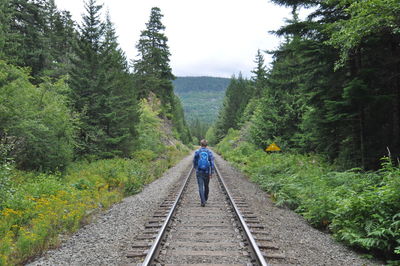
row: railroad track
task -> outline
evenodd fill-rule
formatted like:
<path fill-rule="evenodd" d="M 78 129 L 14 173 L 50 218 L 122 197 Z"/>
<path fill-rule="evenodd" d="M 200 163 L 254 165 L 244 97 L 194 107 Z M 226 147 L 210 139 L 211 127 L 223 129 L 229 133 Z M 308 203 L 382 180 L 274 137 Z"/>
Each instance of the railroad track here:
<path fill-rule="evenodd" d="M 251 207 L 237 191 L 231 192 L 217 167 L 217 177 L 213 177 L 210 182 L 210 196 L 206 207 L 201 207 L 198 192 L 197 181 L 193 167 L 187 175 L 174 188 L 146 224 L 143 232 L 137 236 L 127 257 L 131 259 L 132 265 L 199 265 L 203 264 L 224 265 L 267 265 L 269 259 L 275 262 L 285 258 L 277 252 L 278 248 L 273 245 L 263 225 L 251 209 Z"/>

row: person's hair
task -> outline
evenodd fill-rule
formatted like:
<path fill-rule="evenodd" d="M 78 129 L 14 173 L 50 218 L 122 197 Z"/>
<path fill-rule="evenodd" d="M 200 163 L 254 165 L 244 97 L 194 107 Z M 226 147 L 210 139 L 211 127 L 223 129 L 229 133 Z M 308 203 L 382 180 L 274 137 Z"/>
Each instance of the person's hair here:
<path fill-rule="evenodd" d="M 203 147 L 207 147 L 208 143 L 207 144 L 207 140 L 203 139 L 200 141 L 200 145 Z"/>

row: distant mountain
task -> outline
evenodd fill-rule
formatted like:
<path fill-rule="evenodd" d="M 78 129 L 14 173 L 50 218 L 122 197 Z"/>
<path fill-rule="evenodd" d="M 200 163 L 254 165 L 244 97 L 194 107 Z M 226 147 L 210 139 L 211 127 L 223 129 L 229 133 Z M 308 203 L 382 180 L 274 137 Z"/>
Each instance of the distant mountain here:
<path fill-rule="evenodd" d="M 229 78 L 209 77 L 177 77 L 177 79 L 173 81 L 175 92 L 181 100 L 183 105 L 186 121 L 192 121 L 198 118 L 201 122 L 209 124 L 213 123 L 217 117 L 220 108 L 222 104 L 226 89 L 229 84 L 230 80 Z"/>
<path fill-rule="evenodd" d="M 175 87 L 175 92 L 180 93 L 180 92 L 195 91 L 225 91 L 225 90 L 229 84 L 230 80 L 229 78 L 212 77 L 203 76 L 199 77 L 179 77 L 173 82 Z"/>

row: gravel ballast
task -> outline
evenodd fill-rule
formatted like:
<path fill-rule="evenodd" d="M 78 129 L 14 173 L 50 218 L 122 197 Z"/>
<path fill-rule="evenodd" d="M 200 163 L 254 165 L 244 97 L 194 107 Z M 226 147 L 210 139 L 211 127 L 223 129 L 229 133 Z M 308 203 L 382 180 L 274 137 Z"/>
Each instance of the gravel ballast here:
<path fill-rule="evenodd" d="M 192 162 L 192 155 L 186 157 L 175 166 L 166 171 L 163 176 L 145 187 L 142 192 L 126 198 L 121 202 L 112 206 L 111 208 L 97 218 L 96 221 L 83 227 L 62 244 L 60 248 L 47 252 L 40 258 L 27 265 L 121 265 L 126 264 L 130 261 L 125 256 L 130 249 L 130 245 L 137 234 L 144 228 L 145 220 L 152 214 L 159 204 L 167 195 L 169 191 L 182 175 L 186 175 Z"/>
<path fill-rule="evenodd" d="M 64 242 L 58 249 L 49 251 L 28 265 L 128 265 L 129 259 L 125 257 L 135 237 L 144 227 L 145 222 L 157 208 L 159 204 L 167 195 L 169 191 L 182 175 L 186 175 L 191 165 L 192 155 L 186 157 L 175 166 L 170 169 L 160 178 L 145 187 L 141 193 L 126 198 L 102 214 L 92 223 L 82 228 Z M 285 208 L 276 207 L 266 193 L 255 184 L 250 182 L 245 176 L 216 154 L 216 161 L 221 172 L 230 177 L 226 181 L 234 189 L 238 189 L 242 195 L 251 206 L 255 213 L 265 225 L 273 241 L 287 259 L 281 264 L 302 265 L 379 265 L 379 262 L 364 259 L 354 251 L 333 240 L 332 236 L 312 228 L 301 216 L 292 211 Z M 212 199 L 212 190 L 209 195 Z"/>

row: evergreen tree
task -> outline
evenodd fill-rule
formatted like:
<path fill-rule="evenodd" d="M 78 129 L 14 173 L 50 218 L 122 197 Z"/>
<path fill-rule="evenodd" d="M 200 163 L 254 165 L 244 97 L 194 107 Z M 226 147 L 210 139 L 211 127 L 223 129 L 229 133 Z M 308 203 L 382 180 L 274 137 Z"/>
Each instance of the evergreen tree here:
<path fill-rule="evenodd" d="M 2 26 L 4 35 L 3 40 L 4 54 L 6 59 L 13 64 L 25 67 L 30 67 L 32 76 L 34 77 L 35 83 L 39 83 L 41 77 L 48 75 L 55 77 L 59 77 L 67 73 L 66 69 L 67 59 L 70 52 L 71 54 L 71 46 L 75 36 L 72 20 L 68 12 L 61 12 L 57 10 L 53 0 L 40 0 L 35 1 L 23 0 L 2 0 L 5 7 L 6 17 L 2 16 L 6 26 Z"/>
<path fill-rule="evenodd" d="M 9 25 L 10 19 L 9 17 L 11 13 L 10 7 L 9 0 L 0 0 L 0 59 L 5 59 L 6 57 L 5 50 L 5 46 L 7 38 L 7 34 L 9 34 Z"/>
<path fill-rule="evenodd" d="M 226 134 L 230 128 L 239 129 L 242 116 L 248 103 L 251 98 L 252 90 L 251 82 L 248 80 L 243 78 L 240 72 L 238 78 L 233 76 L 230 83 L 227 88 L 222 108 L 218 116 L 215 127 L 215 133 L 218 140 L 221 140 Z"/>
<path fill-rule="evenodd" d="M 336 68 L 347 69 L 349 78 L 344 90 L 344 95 L 348 103 L 354 106 L 354 112 L 353 121 L 358 127 L 354 138 L 360 143 L 360 157 L 362 165 L 369 166 L 377 159 L 376 152 L 382 157 L 386 152 L 385 148 L 390 149 L 392 156 L 400 157 L 400 30 L 400 22 L 399 18 L 400 6 L 399 1 L 392 0 L 388 1 L 353 1 L 349 3 L 339 2 L 337 6 L 345 10 L 348 19 L 334 21 L 329 27 L 331 35 L 328 43 L 340 50 L 340 59 L 336 61 Z"/>
<path fill-rule="evenodd" d="M 96 0 L 90 0 L 85 3 L 86 14 L 83 15 L 83 24 L 79 26 L 80 32 L 77 43 L 74 48 L 74 55 L 71 59 L 73 64 L 70 74 L 70 85 L 72 89 L 71 98 L 74 109 L 80 114 L 81 125 L 79 137 L 80 143 L 78 154 L 100 154 L 101 150 L 100 146 L 105 137 L 105 133 L 103 129 L 99 124 L 99 116 L 103 113 L 104 105 L 100 98 L 104 98 L 103 91 L 104 85 L 101 76 L 103 75 L 102 62 L 102 38 L 104 37 L 105 27 L 104 23 L 100 20 L 100 11 L 103 5 L 97 5 Z"/>
<path fill-rule="evenodd" d="M 134 148 L 135 126 L 138 121 L 136 93 L 134 89 L 133 78 L 129 72 L 125 55 L 118 46 L 115 30 L 108 14 L 104 23 L 100 18 L 102 6 L 97 4 L 95 0 L 89 0 L 86 4 L 86 14 L 83 18 L 83 24 L 80 28 L 79 39 L 75 48 L 75 56 L 71 59 L 74 64 L 71 70 L 71 86 L 73 91 L 71 97 L 74 108 L 80 115 L 81 121 L 79 155 L 92 154 L 102 158 L 108 158 L 116 156 L 130 156 Z"/>
<path fill-rule="evenodd" d="M 152 7 L 150 17 L 145 30 L 141 32 L 140 39 L 136 47 L 139 50 L 138 59 L 133 62 L 134 70 L 135 87 L 138 92 L 138 98 L 147 98 L 153 92 L 161 101 L 161 113 L 160 115 L 172 120 L 174 127 L 177 132 L 177 137 L 181 139 L 183 142 L 188 143 L 191 139 L 190 133 L 185 121 L 182 107 L 179 99 L 174 95 L 172 80 L 175 79 L 169 64 L 169 58 L 170 54 L 167 42 L 167 38 L 163 32 L 165 28 L 161 21 L 162 17 L 161 10 L 157 7 Z"/>
<path fill-rule="evenodd" d="M 193 136 L 200 140 L 205 138 L 207 131 L 210 125 L 203 122 L 197 117 L 195 119 L 189 122 L 189 126 L 192 136 Z"/>
<path fill-rule="evenodd" d="M 188 126 L 185 119 L 183 107 L 179 98 L 175 94 L 174 96 L 174 101 L 172 107 L 172 112 L 173 110 L 172 116 L 172 120 L 174 127 L 178 133 L 177 138 L 181 140 L 182 142 L 187 144 L 191 142 L 191 134 Z"/>
<path fill-rule="evenodd" d="M 5 48 L 8 61 L 19 66 L 30 67 L 32 72 L 32 76 L 36 77 L 44 67 L 45 63 L 45 59 L 48 55 L 48 51 L 45 47 L 45 39 L 44 34 L 46 31 L 46 21 L 44 11 L 43 3 L 39 2 L 33 2 L 26 0 L 12 0 L 9 2 L 11 11 L 9 24 L 10 26 L 7 36 Z"/>
<path fill-rule="evenodd" d="M 267 77 L 267 73 L 265 63 L 264 57 L 261 52 L 259 48 L 257 51 L 256 57 L 254 62 L 256 63 L 256 68 L 251 72 L 255 75 L 251 78 L 254 83 L 254 91 L 252 97 L 253 98 L 257 98 L 261 97 L 262 93 L 266 86 Z"/>
<path fill-rule="evenodd" d="M 101 55 L 102 61 L 101 63 L 104 70 L 101 78 L 104 85 L 103 92 L 101 99 L 103 107 L 99 123 L 103 126 L 106 136 L 104 143 L 104 149 L 103 156 L 107 157 L 111 157 L 115 155 L 128 156 L 131 154 L 134 148 L 134 139 L 136 135 L 135 126 L 138 122 L 137 105 L 137 96 L 134 89 L 133 79 L 129 72 L 126 58 L 123 52 L 118 46 L 115 30 L 108 14 L 107 15 L 105 29 L 105 36 Z"/>
<path fill-rule="evenodd" d="M 400 148 L 399 139 L 400 122 L 399 63 L 399 23 L 397 14 L 399 9 L 398 1 L 308 1 L 274 0 L 278 4 L 293 7 L 295 18 L 275 33 L 286 38 L 286 43 L 273 53 L 274 63 L 268 78 L 266 93 L 268 97 L 263 97 L 253 119 L 252 134 L 254 142 L 258 143 L 269 138 L 280 138 L 289 147 L 307 151 L 315 151 L 326 154 L 333 160 L 337 160 L 345 167 L 361 166 L 365 168 L 373 168 L 379 165 L 379 159 L 387 153 L 386 147 L 390 150 L 392 156 L 398 157 Z M 295 13 L 298 6 L 314 6 L 315 10 L 306 21 L 299 21 Z"/>
<path fill-rule="evenodd" d="M 299 125 L 301 121 L 304 110 L 304 100 L 300 88 L 302 73 L 298 71 L 301 58 L 296 55 L 296 46 L 299 44 L 297 38 L 291 38 L 284 43 L 276 53 L 275 59 L 272 65 L 272 70 L 268 77 L 267 88 L 264 89 L 264 93 L 256 108 L 255 114 L 252 120 L 253 124 L 250 128 L 251 134 L 253 138 L 253 142 L 264 148 L 273 141 L 277 142 L 284 148 L 293 147 L 292 137 L 299 132 Z"/>
<path fill-rule="evenodd" d="M 73 44 L 76 40 L 77 35 L 75 29 L 75 23 L 72 19 L 70 13 L 67 11 L 59 11 L 56 6 L 54 0 L 48 0 L 45 5 L 45 14 L 47 19 L 46 46 L 50 53 L 46 59 L 44 71 L 42 71 L 42 75 L 58 78 L 61 76 L 67 75 L 71 66 L 70 58 L 73 51 Z"/>
<path fill-rule="evenodd" d="M 243 112 L 243 114 L 239 122 L 244 125 L 246 124 L 248 125 L 257 107 L 260 103 L 260 100 L 267 90 L 267 81 L 268 75 L 265 64 L 264 57 L 259 49 L 258 49 L 254 63 L 256 63 L 255 69 L 250 71 L 255 75 L 251 77 L 252 85 L 251 83 L 252 89 L 251 98 Z"/>
<path fill-rule="evenodd" d="M 168 39 L 163 32 L 165 28 L 161 21 L 162 17 L 161 10 L 157 7 L 153 7 L 151 10 L 150 18 L 148 23 L 146 23 L 146 30 L 141 32 L 140 39 L 137 45 L 139 59 L 134 61 L 134 70 L 137 90 L 140 98 L 144 98 L 148 96 L 149 92 L 153 92 L 160 98 L 167 112 L 169 111 L 173 102 L 173 86 L 171 81 L 175 78 L 169 65 L 169 58 L 170 54 L 168 45 L 167 44 Z"/>

